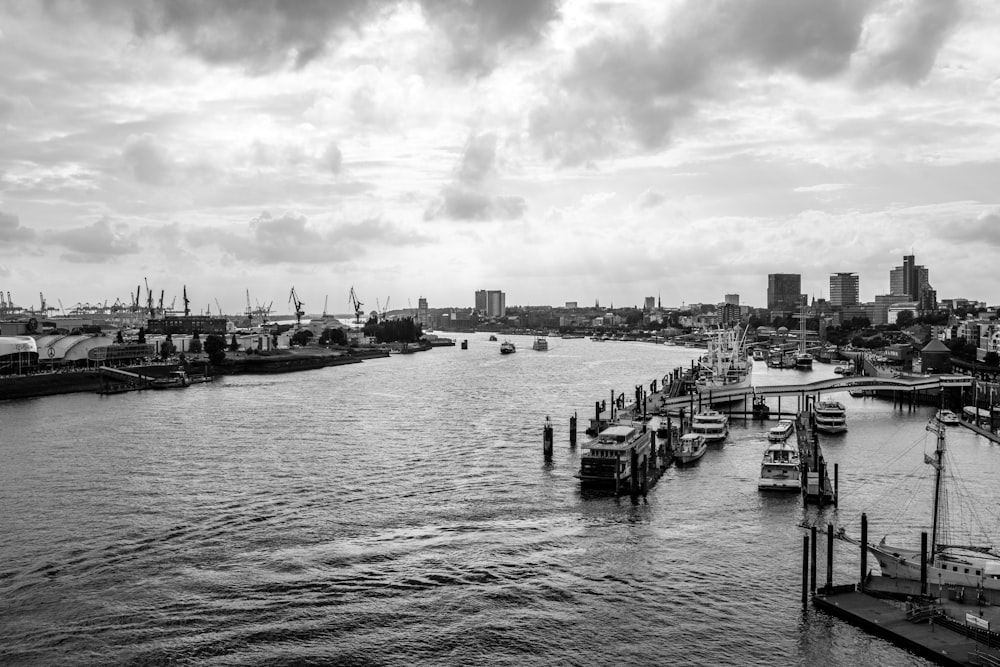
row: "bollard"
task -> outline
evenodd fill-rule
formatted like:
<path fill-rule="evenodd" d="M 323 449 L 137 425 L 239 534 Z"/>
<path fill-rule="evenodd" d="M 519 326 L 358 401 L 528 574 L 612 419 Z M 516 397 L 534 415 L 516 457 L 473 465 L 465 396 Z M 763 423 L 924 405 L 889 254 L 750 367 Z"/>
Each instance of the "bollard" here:
<path fill-rule="evenodd" d="M 543 451 L 546 462 L 552 460 L 553 446 L 553 428 L 549 418 L 547 416 L 543 428 Z"/>
<path fill-rule="evenodd" d="M 577 441 L 577 416 L 575 412 L 574 414 L 570 419 L 570 432 L 569 436 L 571 448 L 576 447 Z"/>

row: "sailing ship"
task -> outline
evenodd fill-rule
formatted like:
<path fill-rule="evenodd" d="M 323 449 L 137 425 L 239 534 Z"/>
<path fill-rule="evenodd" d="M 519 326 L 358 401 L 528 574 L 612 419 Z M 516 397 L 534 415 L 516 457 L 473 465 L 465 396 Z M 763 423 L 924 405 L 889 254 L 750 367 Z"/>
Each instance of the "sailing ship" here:
<path fill-rule="evenodd" d="M 750 388 L 753 364 L 747 353 L 746 336 L 749 326 L 741 333 L 734 329 L 724 329 L 707 332 L 707 351 L 699 361 L 699 367 L 695 382 L 695 387 L 698 393 L 709 400 L 714 405 L 730 403 L 743 400 L 745 396 L 742 392 L 729 390 L 746 390 Z M 721 396 L 717 395 L 721 390 L 728 390 Z"/>
<path fill-rule="evenodd" d="M 942 518 L 945 505 L 945 480 L 946 426 L 932 419 L 925 429 L 936 434 L 936 446 L 934 456 L 925 455 L 923 461 L 935 469 L 935 478 L 931 527 L 930 553 L 926 555 L 926 582 L 937 582 L 941 585 L 1000 590 L 1000 552 L 994 546 L 949 544 L 945 535 L 948 528 L 947 521 Z M 899 579 L 921 581 L 921 550 L 887 545 L 884 536 L 878 544 L 869 542 L 865 546 L 878 562 L 883 576 Z M 835 537 L 858 546 L 862 542 L 847 535 L 841 528 Z"/>

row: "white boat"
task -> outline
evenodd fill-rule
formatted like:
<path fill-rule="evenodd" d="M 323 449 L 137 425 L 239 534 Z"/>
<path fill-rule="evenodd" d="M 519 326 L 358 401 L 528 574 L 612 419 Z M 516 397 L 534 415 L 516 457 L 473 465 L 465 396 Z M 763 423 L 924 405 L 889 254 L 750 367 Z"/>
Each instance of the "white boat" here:
<path fill-rule="evenodd" d="M 691 426 L 691 432 L 703 436 L 707 443 L 724 441 L 728 435 L 728 416 L 716 410 L 709 409 L 697 413 L 692 417 Z"/>
<path fill-rule="evenodd" d="M 538 351 L 548 351 L 548 340 L 544 337 L 536 337 L 532 345 L 532 349 Z"/>
<path fill-rule="evenodd" d="M 679 465 L 684 465 L 692 463 L 700 459 L 704 454 L 707 449 L 707 443 L 702 435 L 694 433 L 689 433 L 682 435 L 674 452 L 675 462 Z"/>
<path fill-rule="evenodd" d="M 846 410 L 843 404 L 839 402 L 831 400 L 825 400 L 815 403 L 813 409 L 815 428 L 818 431 L 828 433 L 839 433 L 847 430 L 846 421 Z"/>
<path fill-rule="evenodd" d="M 955 507 L 954 498 L 949 503 L 944 503 L 945 492 L 943 487 L 950 486 L 946 477 L 946 447 L 945 438 L 946 426 L 932 419 L 926 428 L 937 435 L 934 457 L 924 454 L 924 461 L 935 469 L 935 477 L 929 548 L 930 552 L 927 556 L 926 581 L 931 585 L 968 587 L 973 590 L 979 589 L 1000 590 L 1000 554 L 995 547 L 967 544 L 953 544 L 948 536 L 949 522 L 944 515 L 948 506 Z M 883 576 L 914 581 L 921 581 L 921 549 L 905 548 L 887 545 L 884 536 L 878 544 L 869 542 L 866 547 L 878 562 Z M 840 528 L 835 537 L 859 546 L 860 541 L 846 535 L 844 530 Z M 963 487 L 960 482 L 953 491 Z M 963 526 L 962 530 L 967 531 L 969 526 Z"/>
<path fill-rule="evenodd" d="M 707 332 L 707 352 L 700 358 L 695 383 L 696 390 L 703 397 L 708 398 L 713 405 L 729 403 L 744 399 L 744 394 L 738 390 L 748 390 L 751 386 L 753 363 L 748 357 L 746 342 L 747 328 L 741 333 L 734 329 L 724 329 Z M 724 390 L 723 396 L 717 395 Z"/>
<path fill-rule="evenodd" d="M 506 340 L 501 343 L 500 348 L 500 354 L 511 354 L 516 352 L 516 348 L 514 344 L 508 340 Z"/>
<path fill-rule="evenodd" d="M 776 426 L 769 429 L 768 434 L 768 440 L 771 442 L 785 442 L 794 432 L 794 423 L 790 420 L 779 420 Z"/>
<path fill-rule="evenodd" d="M 809 370 L 812 368 L 813 356 L 806 352 L 795 353 L 794 360 L 795 368 L 802 370 Z"/>
<path fill-rule="evenodd" d="M 777 490 L 798 491 L 801 487 L 801 472 L 800 459 L 797 445 L 787 442 L 787 438 L 771 442 L 764 453 L 758 485 L 759 490 Z M 787 422 L 790 426 L 792 422 Z"/>
<path fill-rule="evenodd" d="M 641 426 L 630 423 L 612 423 L 599 433 L 597 437 L 584 446 L 580 459 L 580 470 L 575 476 L 580 479 L 582 485 L 614 487 L 618 491 L 628 485 L 633 472 L 631 468 L 631 455 L 635 450 L 640 467 L 651 451 L 649 432 L 643 432 Z"/>
<path fill-rule="evenodd" d="M 958 415 L 952 411 L 943 409 L 937 411 L 935 418 L 940 422 L 947 425 L 956 425 L 960 424 L 960 419 Z"/>

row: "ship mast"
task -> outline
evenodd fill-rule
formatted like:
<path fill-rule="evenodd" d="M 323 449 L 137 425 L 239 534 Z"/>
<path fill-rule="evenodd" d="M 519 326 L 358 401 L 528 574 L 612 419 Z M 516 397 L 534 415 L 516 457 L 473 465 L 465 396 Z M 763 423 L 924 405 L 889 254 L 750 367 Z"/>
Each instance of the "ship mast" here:
<path fill-rule="evenodd" d="M 927 425 L 926 429 L 937 434 L 937 442 L 935 454 L 935 459 L 925 456 L 925 462 L 933 466 L 936 472 L 932 521 L 932 535 L 929 560 L 929 564 L 933 566 L 934 558 L 937 547 L 937 542 L 939 519 L 940 493 L 944 467 L 945 438 L 943 425 L 938 423 L 932 423 Z"/>

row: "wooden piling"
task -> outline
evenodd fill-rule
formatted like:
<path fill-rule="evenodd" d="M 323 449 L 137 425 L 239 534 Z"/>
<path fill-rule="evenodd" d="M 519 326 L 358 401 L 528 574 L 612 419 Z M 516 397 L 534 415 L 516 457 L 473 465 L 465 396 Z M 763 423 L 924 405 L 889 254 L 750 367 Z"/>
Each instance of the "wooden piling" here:
<path fill-rule="evenodd" d="M 833 524 L 829 523 L 827 527 L 827 558 L 826 581 L 826 590 L 831 591 L 833 584 L 833 553 L 834 543 Z"/>
<path fill-rule="evenodd" d="M 570 431 L 569 436 L 570 444 L 571 448 L 575 448 L 577 443 L 577 416 L 575 412 L 574 415 L 570 417 Z"/>
<path fill-rule="evenodd" d="M 815 593 L 816 589 L 817 567 L 817 529 L 815 525 L 813 525 L 810 532 L 811 542 L 811 554 L 810 577 L 810 592 Z"/>
<path fill-rule="evenodd" d="M 867 576 L 867 560 L 868 552 L 867 548 L 868 536 L 868 526 L 866 513 L 862 513 L 861 520 L 860 568 L 861 572 L 860 591 L 865 593 L 865 587 Z"/>
<path fill-rule="evenodd" d="M 837 508 L 839 500 L 839 463 L 834 463 L 834 493 L 833 497 L 834 507 Z"/>
<path fill-rule="evenodd" d="M 802 568 L 801 591 L 803 610 L 807 607 L 808 601 L 808 585 L 809 563 L 809 535 L 803 535 L 802 560 Z"/>
<path fill-rule="evenodd" d="M 546 417 L 545 423 L 543 427 L 543 453 L 546 461 L 551 461 L 553 452 L 553 428 L 549 417 Z"/>
<path fill-rule="evenodd" d="M 928 536 L 926 530 L 921 533 L 920 575 L 920 592 L 922 596 L 927 594 L 927 548 Z"/>
<path fill-rule="evenodd" d="M 638 452 L 633 448 L 630 452 L 630 474 L 629 478 L 630 486 L 630 495 L 634 496 L 638 494 L 639 488 L 639 478 L 638 480 L 639 472 Z"/>

